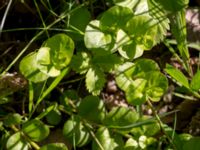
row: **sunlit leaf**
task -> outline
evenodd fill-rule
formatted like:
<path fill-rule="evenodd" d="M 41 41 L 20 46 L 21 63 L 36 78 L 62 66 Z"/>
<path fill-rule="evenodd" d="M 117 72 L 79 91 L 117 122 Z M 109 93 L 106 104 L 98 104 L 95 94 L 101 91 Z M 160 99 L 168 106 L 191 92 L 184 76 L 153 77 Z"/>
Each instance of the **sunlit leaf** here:
<path fill-rule="evenodd" d="M 85 46 L 89 49 L 95 50 L 98 49 L 103 50 L 107 50 L 107 51 L 112 49 L 114 45 L 113 41 L 112 36 L 111 34 L 105 33 L 104 32 L 100 30 L 100 21 L 96 20 L 94 20 L 90 22 L 87 26 L 85 32 L 84 38 Z"/>
<path fill-rule="evenodd" d="M 75 54 L 72 58 L 72 62 L 71 60 L 70 67 L 71 65 L 72 69 L 81 74 L 83 74 L 87 72 L 91 64 L 90 65 L 91 58 L 89 57 L 91 57 L 88 53 L 84 52 L 79 52 L 79 54 L 78 52 L 76 56 Z"/>
<path fill-rule="evenodd" d="M 20 68 L 20 72 L 29 80 L 36 83 L 39 82 L 41 82 L 47 80 L 48 76 L 48 75 L 45 74 L 38 69 L 37 60 L 36 62 L 37 53 L 30 53 L 21 60 L 19 68 Z"/>
<path fill-rule="evenodd" d="M 70 62 L 73 55 L 74 49 L 74 43 L 72 39 L 66 35 L 64 34 L 57 34 L 47 40 L 44 45 L 44 47 L 46 47 L 50 48 L 50 60 L 52 64 L 55 68 L 59 70 L 62 69 L 67 66 Z"/>
<path fill-rule="evenodd" d="M 114 107 L 107 115 L 104 121 L 104 124 L 109 127 L 114 128 L 122 127 L 127 126 L 137 121 L 139 117 L 137 113 L 134 111 L 128 108 L 124 107 Z M 130 128 L 125 129 L 127 130 L 130 131 Z"/>
<path fill-rule="evenodd" d="M 137 15 L 133 17 L 128 21 L 126 25 L 125 30 L 133 39 L 137 45 L 141 45 L 144 50 L 148 50 L 152 48 L 156 43 L 156 41 L 154 40 L 156 37 L 157 31 L 155 19 L 154 21 L 151 16 L 146 14 L 142 14 L 144 15 Z"/>
<path fill-rule="evenodd" d="M 167 79 L 164 75 L 159 72 L 154 72 L 156 71 L 152 72 L 148 74 L 147 73 L 147 78 L 146 78 L 148 82 L 147 83 L 146 93 L 150 99 L 151 100 L 156 102 L 160 100 L 161 96 L 164 94 L 168 87 L 168 83 Z"/>
<path fill-rule="evenodd" d="M 104 85 L 106 81 L 104 73 L 98 68 L 90 68 L 86 75 L 86 86 L 89 92 L 90 92 L 94 95 L 99 95 L 101 90 L 102 90 Z"/>
<path fill-rule="evenodd" d="M 198 70 L 193 77 L 191 81 L 190 86 L 193 90 L 198 91 L 199 91 L 200 88 L 200 84 L 197 83 L 200 83 L 200 70 Z"/>
<path fill-rule="evenodd" d="M 124 148 L 124 150 L 134 150 L 139 148 L 138 142 L 134 139 L 133 138 L 129 138 L 126 142 Z"/>
<path fill-rule="evenodd" d="M 126 23 L 133 15 L 133 14 L 132 10 L 126 7 L 118 6 L 114 6 L 112 7 L 103 13 L 103 14 L 100 20 L 100 28 L 104 30 L 107 30 L 114 31 L 120 28 L 123 29 Z"/>
<path fill-rule="evenodd" d="M 41 47 L 38 52 L 37 55 L 36 59 L 37 63 L 37 66 L 40 71 L 48 75 L 48 76 L 55 77 L 59 75 L 60 74 L 60 70 L 56 69 L 54 65 L 53 67 L 53 62 L 52 64 L 51 59 L 50 48 L 46 47 Z"/>
<path fill-rule="evenodd" d="M 189 0 L 175 0 L 177 1 L 171 0 L 166 0 L 168 1 L 164 0 L 156 0 L 156 2 L 162 6 L 165 10 L 174 12 L 179 11 L 187 6 L 189 2 Z"/>
<path fill-rule="evenodd" d="M 34 141 L 38 142 L 43 140 L 44 139 L 48 136 L 50 131 L 49 128 L 49 127 L 39 120 L 35 119 L 31 120 L 22 125 L 22 131 Z"/>
<path fill-rule="evenodd" d="M 98 129 L 96 134 L 95 135 L 97 139 L 99 142 L 97 145 L 96 141 L 93 141 L 92 146 L 92 150 L 102 150 L 102 147 L 105 150 L 114 150 L 121 145 L 119 145 L 120 143 L 121 142 L 117 143 L 116 141 L 118 140 L 112 135 L 111 135 L 110 131 L 106 128 L 104 127 L 102 127 Z M 101 146 L 101 148 L 99 147 Z M 99 145 L 100 143 L 100 146 Z"/>
<path fill-rule="evenodd" d="M 78 113 L 83 117 L 91 121 L 93 121 L 97 123 L 103 122 L 102 121 L 105 117 L 105 107 L 103 101 L 98 98 L 99 97 L 93 96 L 88 96 L 86 97 L 82 100 L 81 101 L 78 107 Z"/>
<path fill-rule="evenodd" d="M 132 81 L 134 82 L 130 85 L 125 93 L 128 103 L 134 105 L 140 105 L 144 103 L 147 99 L 147 95 L 145 90 L 146 88 L 146 86 L 148 81 L 144 79 L 138 79 L 134 81 Z"/>
<path fill-rule="evenodd" d="M 26 143 L 26 141 L 22 135 L 22 133 L 20 132 L 18 132 L 14 134 L 8 138 L 6 145 L 7 150 L 27 150 L 29 149 L 29 145 L 27 141 Z"/>
<path fill-rule="evenodd" d="M 188 88 L 189 88 L 189 83 L 187 77 L 179 70 L 168 64 L 167 65 L 165 69 L 166 72 L 174 79 L 180 84 L 185 87 Z"/>

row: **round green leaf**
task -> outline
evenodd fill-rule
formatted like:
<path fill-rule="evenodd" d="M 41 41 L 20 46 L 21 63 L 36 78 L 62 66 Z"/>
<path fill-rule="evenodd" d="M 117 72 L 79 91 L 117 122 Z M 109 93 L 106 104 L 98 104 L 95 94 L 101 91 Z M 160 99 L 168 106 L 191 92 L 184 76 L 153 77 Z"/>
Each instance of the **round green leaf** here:
<path fill-rule="evenodd" d="M 6 116 L 4 121 L 3 122 L 5 126 L 10 126 L 20 124 L 21 120 L 22 120 L 22 116 L 21 115 L 17 113 L 12 113 L 14 114 L 9 114 Z"/>
<path fill-rule="evenodd" d="M 126 58 L 127 59 L 132 59 L 140 57 L 143 53 L 143 49 L 133 41 L 131 39 L 124 31 L 120 29 L 120 30 L 117 31 L 117 33 L 115 45 L 112 51 L 118 50 L 118 51 L 122 57 Z"/>
<path fill-rule="evenodd" d="M 150 15 L 144 14 L 142 15 L 137 15 L 133 17 L 128 21 L 126 25 L 125 30 L 129 36 L 131 36 L 137 45 L 140 45 L 144 50 L 148 50 L 152 48 L 156 43 L 155 42 L 157 41 L 155 41 L 157 33 L 157 29 L 156 25 L 157 23 Z"/>
<path fill-rule="evenodd" d="M 48 75 L 45 74 L 38 69 L 37 60 L 36 62 L 37 53 L 30 53 L 30 54 L 24 57 L 21 61 L 19 67 L 21 73 L 29 80 L 36 83 L 39 82 L 41 82 L 47 80 L 48 76 Z"/>
<path fill-rule="evenodd" d="M 165 93 L 168 87 L 168 81 L 167 79 L 162 73 L 158 72 L 152 72 L 147 74 L 147 78 L 146 78 L 148 82 L 147 81 L 146 93 L 147 95 L 150 99 L 151 100 L 155 102 L 159 101 L 161 96 Z"/>
<path fill-rule="evenodd" d="M 115 31 L 120 28 L 123 29 L 128 20 L 133 16 L 133 14 L 132 10 L 127 7 L 118 6 L 114 6 L 112 7 L 103 13 L 103 14 L 100 20 L 100 28 L 104 30 Z"/>
<path fill-rule="evenodd" d="M 131 85 L 130 85 L 125 93 L 128 103 L 132 104 L 133 105 L 140 105 L 144 103 L 147 99 L 147 96 L 145 92 L 145 89 L 148 81 L 144 79 L 138 79 L 134 81 L 133 81 Z"/>
<path fill-rule="evenodd" d="M 129 127 L 125 128 L 125 127 L 130 125 L 131 124 L 132 124 L 137 121 L 139 117 L 137 113 L 134 111 L 126 107 L 114 107 L 108 114 L 105 119 L 104 122 L 105 125 L 112 128 L 118 128 L 123 127 L 123 130 L 130 130 L 130 128 Z"/>
<path fill-rule="evenodd" d="M 134 78 L 145 78 L 146 74 L 149 72 L 155 71 L 159 71 L 160 69 L 157 63 L 154 61 L 150 59 L 139 59 L 133 63 L 135 63 L 135 64 L 132 68 L 132 74 L 131 74 L 134 80 Z"/>
<path fill-rule="evenodd" d="M 59 75 L 61 71 L 55 68 L 55 65 L 54 67 L 52 61 L 51 63 L 50 48 L 46 47 L 41 47 L 38 52 L 37 55 L 36 62 L 37 60 L 37 66 L 40 71 L 48 75 L 48 76 L 55 77 Z"/>
<path fill-rule="evenodd" d="M 22 125 L 22 131 L 34 141 L 38 142 L 43 140 L 44 139 L 48 136 L 50 131 L 49 132 L 49 127 L 39 120 L 34 119 L 32 120 L 31 120 Z"/>
<path fill-rule="evenodd" d="M 80 103 L 78 107 L 78 111 L 79 115 L 80 115 L 85 118 L 91 121 L 93 121 L 97 123 L 103 122 L 102 121 L 105 117 L 105 107 L 103 101 L 98 98 L 99 97 L 93 96 L 88 96 L 84 98 Z"/>
<path fill-rule="evenodd" d="M 40 150 L 68 150 L 68 148 L 64 145 L 66 144 L 60 143 L 50 143 L 52 144 L 48 144 L 41 147 Z"/>
<path fill-rule="evenodd" d="M 113 42 L 113 40 L 111 34 L 105 33 L 104 32 L 100 30 L 100 22 L 98 20 L 94 20 L 92 21 L 87 25 L 84 37 L 85 46 L 89 49 L 93 49 L 94 50 L 96 49 L 107 50 L 107 51 L 112 49 L 114 45 Z"/>
<path fill-rule="evenodd" d="M 83 124 L 77 116 L 73 116 L 73 117 L 69 119 L 69 120 L 65 122 L 63 129 L 63 134 L 64 136 L 69 142 L 74 143 L 75 143 L 76 146 L 81 147 L 87 144 L 90 140 L 90 134 L 88 130 Z"/>
<path fill-rule="evenodd" d="M 57 109 L 55 109 L 51 111 L 46 115 L 46 119 L 49 124 L 54 125 L 58 125 L 60 122 L 62 118 L 62 116 L 59 110 Z"/>
<path fill-rule="evenodd" d="M 74 9 L 74 12 L 73 10 L 71 14 L 70 12 L 70 17 L 68 23 L 69 21 L 70 26 L 68 27 L 74 32 L 69 32 L 68 34 L 73 40 L 78 41 L 83 40 L 83 34 L 85 31 L 85 29 L 87 25 L 91 19 L 91 15 L 90 13 L 85 6 L 82 7 Z"/>
<path fill-rule="evenodd" d="M 52 64 L 55 68 L 59 70 L 62 69 L 67 66 L 70 62 L 73 55 L 74 47 L 74 43 L 72 39 L 66 35 L 64 34 L 57 34 L 47 40 L 44 46 L 50 48 L 50 60 Z"/>
<path fill-rule="evenodd" d="M 14 134 L 8 138 L 6 145 L 7 150 L 27 150 L 29 149 L 29 145 L 22 136 L 22 133 L 20 132 L 18 132 Z"/>

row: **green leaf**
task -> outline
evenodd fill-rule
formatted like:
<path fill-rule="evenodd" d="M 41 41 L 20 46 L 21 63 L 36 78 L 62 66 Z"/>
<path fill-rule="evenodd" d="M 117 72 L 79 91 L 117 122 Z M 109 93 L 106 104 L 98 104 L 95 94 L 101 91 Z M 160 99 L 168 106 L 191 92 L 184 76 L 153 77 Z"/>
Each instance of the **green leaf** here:
<path fill-rule="evenodd" d="M 93 68 L 95 67 L 91 68 L 90 68 L 87 73 L 86 76 L 86 86 L 88 90 L 88 91 L 94 95 L 99 95 L 101 91 L 102 90 L 104 85 L 106 81 L 104 73 L 98 68 Z"/>
<path fill-rule="evenodd" d="M 112 36 L 109 32 L 109 35 L 108 33 L 104 33 L 104 32 L 100 30 L 100 21 L 96 20 L 94 20 L 90 22 L 87 26 L 85 31 L 84 40 L 86 48 L 93 50 L 94 50 L 94 51 L 99 49 L 103 51 L 104 50 L 108 51 L 112 49 L 114 45 L 113 41 Z"/>
<path fill-rule="evenodd" d="M 37 66 L 40 71 L 48 75 L 48 76 L 55 77 L 59 75 L 60 74 L 60 70 L 56 69 L 52 62 L 51 63 L 51 59 L 50 48 L 46 47 L 41 47 L 38 52 L 37 55 L 36 59 L 37 63 Z"/>
<path fill-rule="evenodd" d="M 95 135 L 96 135 L 96 137 L 99 142 L 99 143 L 98 145 L 94 139 L 92 145 L 92 150 L 103 150 L 101 149 L 107 150 L 114 150 L 118 147 L 120 146 L 119 143 L 115 142 L 117 141 L 116 137 L 115 139 L 113 135 L 112 137 L 110 131 L 106 128 L 104 127 L 102 127 L 98 129 Z M 101 148 L 100 147 L 101 145 Z"/>
<path fill-rule="evenodd" d="M 131 132 L 133 134 L 137 137 L 138 136 L 144 135 L 148 137 L 156 135 L 160 130 L 160 127 L 157 121 L 153 120 L 152 120 L 147 123 L 142 124 L 138 127 L 133 128 Z M 137 122 L 137 123 L 144 122 L 150 119 L 150 117 L 145 115 L 143 115 Z"/>
<path fill-rule="evenodd" d="M 135 64 L 132 68 L 132 74 L 129 74 L 134 78 L 132 79 L 141 78 L 145 78 L 147 75 L 146 74 L 153 71 L 160 71 L 160 69 L 157 63 L 154 61 L 150 59 L 139 59 L 134 62 Z"/>
<path fill-rule="evenodd" d="M 138 143 L 135 139 L 131 138 L 129 138 L 126 142 L 124 148 L 124 150 L 135 150 L 139 149 L 139 147 Z"/>
<path fill-rule="evenodd" d="M 126 23 L 133 15 L 133 14 L 132 10 L 126 7 L 118 6 L 114 6 L 112 7 L 103 13 L 103 14 L 100 20 L 100 28 L 104 30 L 113 31 L 115 31 L 120 28 L 123 29 Z"/>
<path fill-rule="evenodd" d="M 166 0 L 168 1 L 164 0 L 156 0 L 156 2 L 162 6 L 165 10 L 174 12 L 179 11 L 187 6 L 189 2 L 189 0 L 175 0 L 177 1 L 171 0 Z"/>
<path fill-rule="evenodd" d="M 69 22 L 69 25 L 66 26 L 69 26 L 69 29 L 73 30 L 67 34 L 71 37 L 72 37 L 73 40 L 78 41 L 83 40 L 83 35 L 85 31 L 85 29 L 87 25 L 91 19 L 91 15 L 90 13 L 85 6 L 81 7 L 80 7 L 73 10 L 71 14 L 70 12 L 70 16 L 67 21 Z"/>
<path fill-rule="evenodd" d="M 169 23 L 170 23 L 169 19 L 168 19 L 166 14 L 160 5 L 156 3 L 153 1 L 146 0 L 148 4 L 148 12 L 151 17 L 155 20 L 157 29 L 157 32 L 155 40 L 159 43 L 161 39 L 162 41 L 167 34 L 167 30 L 171 29 L 170 28 Z"/>
<path fill-rule="evenodd" d="M 184 143 L 183 148 L 183 150 L 199 150 L 200 144 L 200 137 L 194 137 L 192 138 L 188 141 Z"/>
<path fill-rule="evenodd" d="M 168 88 L 168 81 L 166 77 L 161 73 L 159 72 L 154 72 L 156 71 L 149 73 L 147 75 L 147 88 L 145 89 L 146 91 L 147 96 L 151 99 L 150 100 L 155 102 L 159 101 L 161 97 L 165 92 Z"/>
<path fill-rule="evenodd" d="M 200 83 L 200 70 L 198 70 L 193 77 L 190 84 L 191 89 L 198 92 L 200 88 L 200 84 L 197 83 Z"/>
<path fill-rule="evenodd" d="M 88 96 L 86 97 L 82 100 L 81 101 L 78 107 L 78 112 L 81 116 L 86 118 L 90 120 L 98 120 L 96 121 L 102 120 L 105 116 L 105 109 L 103 101 L 98 98 L 100 97 L 92 96 Z M 89 111 L 86 110 L 91 110 Z"/>
<path fill-rule="evenodd" d="M 146 86 L 148 81 L 144 79 L 138 79 L 134 81 L 133 82 L 128 88 L 126 92 L 125 90 L 126 99 L 127 97 L 127 102 L 133 105 L 139 105 L 143 104 L 147 99 L 147 95 L 145 90 L 146 88 Z"/>
<path fill-rule="evenodd" d="M 45 74 L 40 71 L 37 67 L 36 59 L 37 55 L 37 53 L 31 53 L 29 54 L 22 59 L 19 66 L 20 72 L 29 80 L 35 83 L 40 82 L 47 80 L 48 76 L 48 75 Z"/>
<path fill-rule="evenodd" d="M 66 139 L 70 141 L 68 142 L 75 143 L 76 146 L 81 147 L 87 144 L 90 140 L 90 134 L 88 130 L 92 130 L 91 129 L 87 129 L 80 120 L 81 119 L 76 116 L 71 116 L 73 117 L 69 119 L 69 120 L 65 122 L 63 129 L 63 134 Z"/>
<path fill-rule="evenodd" d="M 185 87 L 189 89 L 189 83 L 187 77 L 180 71 L 172 66 L 168 64 L 167 65 L 165 69 L 166 72 L 174 79 L 180 84 Z"/>
<path fill-rule="evenodd" d="M 155 44 L 157 44 L 155 40 L 157 32 L 156 22 L 151 16 L 146 14 L 141 14 L 143 15 L 137 15 L 133 17 L 128 21 L 126 25 L 125 30 L 129 36 L 131 36 L 133 40 L 134 40 L 136 44 L 141 46 L 144 50 L 148 50 L 152 48 Z"/>
<path fill-rule="evenodd" d="M 82 100 L 81 101 L 78 107 L 78 114 L 86 119 L 87 119 L 94 122 L 99 123 L 101 123 L 105 117 L 105 107 L 103 101 L 98 98 L 100 97 L 92 96 L 88 96 L 86 97 Z"/>
<path fill-rule="evenodd" d="M 72 68 L 74 70 L 78 73 L 83 74 L 85 74 L 88 70 L 91 64 L 90 65 L 91 57 L 87 52 L 78 52 L 76 56 L 75 54 L 72 58 L 72 60 L 70 64 L 70 65 Z"/>
<path fill-rule="evenodd" d="M 68 150 L 68 148 L 64 145 L 66 144 L 60 143 L 50 143 L 52 144 L 48 144 L 41 147 L 40 150 Z"/>
<path fill-rule="evenodd" d="M 124 91 L 128 91 L 127 90 L 132 82 L 133 82 L 131 74 L 132 74 L 132 66 L 133 68 L 134 64 L 130 62 L 127 62 L 122 65 L 118 66 L 117 71 L 116 82 L 119 87 L 120 88 Z M 130 71 L 131 73 L 129 73 Z"/>
<path fill-rule="evenodd" d="M 52 64 L 55 68 L 59 70 L 62 69 L 67 66 L 70 62 L 73 55 L 74 49 L 74 43 L 72 39 L 66 35 L 64 34 L 57 34 L 52 37 L 48 39 L 44 45 L 44 47 L 46 47 L 50 48 L 50 60 Z"/>
<path fill-rule="evenodd" d="M 121 56 L 127 59 L 131 59 L 129 60 L 135 59 L 141 56 L 142 56 L 143 52 L 144 51 L 142 46 L 136 44 L 135 41 L 130 42 L 132 43 L 121 45 L 123 46 L 118 49 L 118 50 Z"/>
<path fill-rule="evenodd" d="M 135 5 L 139 5 L 139 1 L 142 1 L 140 0 L 133 0 L 135 1 L 131 0 L 113 0 L 113 1 L 115 4 L 116 5 L 131 8 L 129 9 L 133 9 L 133 8 L 137 6 Z"/>
<path fill-rule="evenodd" d="M 29 149 L 29 145 L 22 136 L 22 133 L 20 132 L 18 132 L 14 134 L 8 138 L 6 145 L 7 150 L 27 150 Z"/>
<path fill-rule="evenodd" d="M 20 123 L 22 120 L 22 116 L 21 115 L 17 113 L 12 113 L 14 114 L 8 114 L 5 118 L 3 122 L 5 126 L 9 126 L 16 125 L 20 124 Z"/>
<path fill-rule="evenodd" d="M 105 121 L 104 119 L 104 124 L 110 128 L 117 128 L 127 126 L 137 121 L 139 117 L 137 113 L 134 111 L 126 107 L 114 107 L 106 116 Z M 130 130 L 130 128 L 126 128 L 128 129 L 122 130 L 125 131 Z"/>
<path fill-rule="evenodd" d="M 56 109 L 54 109 L 47 114 L 46 117 L 47 122 L 52 125 L 57 125 L 61 122 L 62 118 L 61 112 L 59 110 L 55 108 Z"/>
<path fill-rule="evenodd" d="M 49 127 L 39 120 L 35 119 L 28 121 L 24 124 L 22 126 L 22 131 L 34 141 L 38 142 L 43 140 L 48 136 L 50 131 L 49 132 Z"/>
<path fill-rule="evenodd" d="M 123 90 L 125 91 L 125 94 L 128 102 L 133 105 L 140 105 L 145 102 L 148 98 L 153 101 L 159 101 L 161 96 L 162 96 L 167 89 L 168 87 L 168 82 L 166 77 L 159 71 L 159 67 L 155 61 L 148 59 L 138 59 L 138 60 L 134 62 L 135 63 L 129 66 L 130 65 L 128 65 L 126 70 L 122 73 L 119 74 L 116 78 L 117 85 Z"/>
<path fill-rule="evenodd" d="M 118 56 L 114 54 L 109 54 L 111 55 L 102 55 L 98 56 L 98 55 L 93 57 L 92 62 L 92 63 L 94 66 L 98 66 L 102 68 L 104 71 L 108 72 L 114 69 L 114 67 L 122 62 L 119 56 Z"/>

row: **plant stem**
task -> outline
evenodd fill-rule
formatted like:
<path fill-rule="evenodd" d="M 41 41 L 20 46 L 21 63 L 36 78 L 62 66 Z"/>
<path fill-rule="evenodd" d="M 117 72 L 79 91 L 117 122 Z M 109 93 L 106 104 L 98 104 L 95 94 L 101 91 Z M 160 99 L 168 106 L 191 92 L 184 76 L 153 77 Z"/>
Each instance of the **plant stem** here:
<path fill-rule="evenodd" d="M 34 142 L 28 137 L 24 134 L 21 134 L 27 141 L 35 150 L 39 150 L 40 148 L 40 146 L 38 144 Z M 18 132 L 20 131 L 16 126 L 12 125 L 11 128 L 13 131 Z M 23 133 L 23 132 L 22 131 L 22 133 Z"/>
<path fill-rule="evenodd" d="M 163 124 L 159 116 L 153 106 L 150 100 L 148 98 L 147 102 L 153 113 L 157 120 L 162 131 L 166 136 L 167 138 L 174 148 L 175 150 L 176 148 L 172 140 L 166 132 L 164 128 Z"/>

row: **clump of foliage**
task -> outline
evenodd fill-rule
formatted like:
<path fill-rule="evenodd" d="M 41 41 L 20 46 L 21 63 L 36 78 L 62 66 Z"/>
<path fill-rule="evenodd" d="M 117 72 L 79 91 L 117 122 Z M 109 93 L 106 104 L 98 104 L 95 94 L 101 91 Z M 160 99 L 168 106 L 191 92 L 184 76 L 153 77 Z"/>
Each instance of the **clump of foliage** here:
<path fill-rule="evenodd" d="M 63 1 L 59 4 L 63 6 L 61 15 L 56 14 L 50 6 L 50 2 L 42 2 L 43 6 L 48 8 L 50 15 L 55 20 L 48 25 L 44 21 L 40 10 L 36 1 L 34 1 L 38 12 L 43 23 L 44 29 L 37 33 L 33 38 L 21 52 L 1 74 L 0 80 L 3 84 L 0 83 L 0 109 L 0 131 L 1 135 L 0 144 L 0 149 L 16 150 L 39 149 L 43 150 L 50 149 L 61 150 L 74 149 L 84 147 L 95 150 L 114 150 L 121 149 L 125 150 L 134 149 L 174 149 L 183 150 L 196 149 L 199 145 L 199 138 L 186 134 L 179 134 L 175 133 L 174 129 L 163 123 L 160 118 L 171 114 L 171 112 L 158 115 L 152 104 L 154 102 L 159 102 L 168 89 L 168 75 L 181 87 L 184 88 L 186 93 L 200 99 L 199 91 L 200 86 L 195 83 L 199 82 L 200 74 L 199 69 L 195 74 L 188 63 L 190 58 L 187 45 L 184 13 L 188 4 L 187 0 L 114 0 L 110 0 L 99 2 L 89 0 L 81 2 L 80 1 L 68 2 Z M 7 84 L 12 76 L 7 73 L 10 69 L 19 60 L 19 70 L 28 83 L 27 94 L 23 103 L 25 113 L 22 114 L 18 111 L 9 112 L 9 104 L 16 100 L 11 98 L 14 92 L 20 92 L 18 88 L 8 88 Z M 160 68 L 158 64 L 155 60 L 142 57 L 145 52 L 150 50 L 163 41 L 169 49 L 180 61 L 184 67 L 186 75 L 171 65 L 167 64 L 165 68 Z M 112 73 L 119 89 L 123 91 L 129 107 L 116 106 L 111 109 L 107 109 L 100 95 L 104 88 L 107 81 L 106 76 Z M 50 143 L 40 144 L 53 133 L 53 129 L 62 128 L 61 136 L 63 137 L 65 142 L 56 142 L 57 139 Z M 43 34 L 47 34 L 48 37 L 38 49 L 34 50 L 28 54 L 24 55 L 30 45 Z M 80 81 L 85 84 L 80 84 L 87 92 L 80 94 L 80 90 L 68 89 L 63 86 L 65 82 L 78 82 Z M 171 31 L 176 40 L 178 52 L 173 50 L 167 38 L 167 31 Z M 141 107 L 145 103 L 153 110 L 153 116 L 149 116 L 142 114 Z M 101 4 L 98 3 L 103 3 L 105 7 L 103 11 L 99 12 L 95 12 L 95 8 Z M 49 30 L 54 26 L 64 29 L 60 32 L 56 32 L 50 33 Z M 78 76 L 78 79 L 71 79 L 71 76 Z"/>

